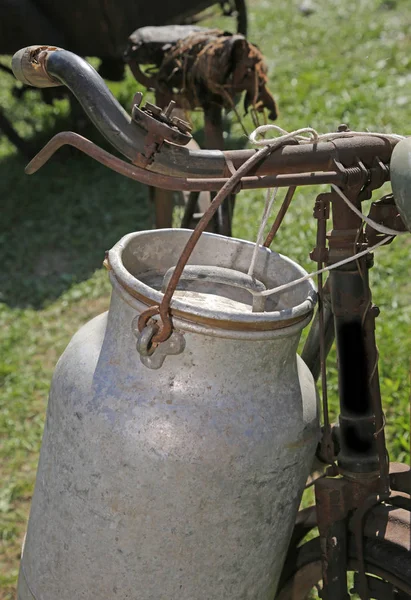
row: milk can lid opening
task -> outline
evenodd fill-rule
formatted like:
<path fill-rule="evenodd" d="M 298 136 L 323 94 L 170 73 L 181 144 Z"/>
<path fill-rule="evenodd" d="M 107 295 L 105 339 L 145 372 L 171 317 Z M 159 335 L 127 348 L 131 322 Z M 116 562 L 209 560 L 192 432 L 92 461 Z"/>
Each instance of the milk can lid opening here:
<path fill-rule="evenodd" d="M 306 275 L 305 270 L 292 260 L 266 248 L 259 248 L 252 279 L 247 274 L 254 248 L 254 243 L 209 233 L 203 233 L 188 262 L 187 267 L 171 302 L 171 310 L 174 315 L 186 319 L 231 329 L 240 328 L 255 330 L 275 329 L 288 326 L 311 315 L 316 299 L 316 293 L 313 281 L 309 279 L 285 291 L 268 297 L 262 303 L 257 291 L 278 286 Z M 166 229 L 131 233 L 120 240 L 109 253 L 109 264 L 116 281 L 131 295 L 147 305 L 160 303 L 163 296 L 164 278 L 175 266 L 192 230 Z"/>

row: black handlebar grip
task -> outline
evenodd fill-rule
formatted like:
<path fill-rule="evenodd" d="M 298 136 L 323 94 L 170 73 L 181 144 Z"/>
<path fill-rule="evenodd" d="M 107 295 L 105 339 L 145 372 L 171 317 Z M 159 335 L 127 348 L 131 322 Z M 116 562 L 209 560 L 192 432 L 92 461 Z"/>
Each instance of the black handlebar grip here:
<path fill-rule="evenodd" d="M 18 80 L 27 85 L 39 88 L 44 88 L 58 86 L 62 85 L 62 83 L 50 76 L 47 71 L 47 59 L 50 53 L 62 50 L 52 46 L 39 46 L 30 46 L 22 49 L 15 53 L 12 59 L 12 69 L 15 76 Z"/>

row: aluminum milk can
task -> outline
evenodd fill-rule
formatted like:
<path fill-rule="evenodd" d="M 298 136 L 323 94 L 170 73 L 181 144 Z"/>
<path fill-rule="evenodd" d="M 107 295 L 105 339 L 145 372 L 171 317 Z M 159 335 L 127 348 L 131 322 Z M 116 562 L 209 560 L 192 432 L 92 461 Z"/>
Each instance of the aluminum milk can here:
<path fill-rule="evenodd" d="M 173 332 L 168 341 L 150 350 L 146 331 L 138 332 L 137 318 L 146 307 L 160 302 L 166 280 L 191 233 L 184 230 L 158 230 L 128 234 L 109 252 L 108 261 L 113 290 L 109 312 L 94 318 L 75 335 L 57 364 L 52 382 L 38 472 L 19 578 L 18 599 L 28 600 L 273 600 L 305 482 L 309 473 L 319 433 L 316 389 L 310 372 L 296 352 L 301 332 L 310 320 L 316 296 L 311 279 L 266 299 L 265 312 L 255 312 L 261 299 L 249 292 L 246 275 L 254 247 L 252 243 L 207 233 L 202 235 L 172 301 Z M 290 259 L 260 247 L 255 266 L 255 285 L 273 287 L 303 276 L 305 271 Z"/>

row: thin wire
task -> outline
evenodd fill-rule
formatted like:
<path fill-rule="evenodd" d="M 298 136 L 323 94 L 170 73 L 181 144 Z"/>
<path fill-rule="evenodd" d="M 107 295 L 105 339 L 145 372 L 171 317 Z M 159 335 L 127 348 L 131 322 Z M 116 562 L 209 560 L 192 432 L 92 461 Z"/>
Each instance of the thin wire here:
<path fill-rule="evenodd" d="M 258 118 L 255 112 L 251 109 L 250 112 L 251 117 L 254 125 L 254 127 L 258 128 L 260 125 L 258 119 Z"/>
<path fill-rule="evenodd" d="M 279 286 L 259 292 L 255 291 L 251 292 L 253 295 L 262 296 L 269 296 L 297 285 L 321 273 L 327 272 L 353 261 L 373 251 L 387 242 L 392 236 L 387 236 L 373 246 L 331 265 L 306 275 L 300 278 Z"/>
<path fill-rule="evenodd" d="M 310 127 L 302 128 L 289 132 L 276 125 L 268 124 L 256 128 L 249 136 L 249 141 L 258 146 L 267 146 L 278 147 L 284 145 L 290 140 L 296 141 L 300 144 L 309 143 L 316 141 L 330 141 L 337 138 L 361 136 L 371 136 L 397 140 L 405 139 L 405 136 L 394 134 L 349 131 L 320 134 L 314 129 Z M 271 289 L 260 292 L 255 292 L 255 295 L 268 296 L 290 288 L 315 276 L 356 260 L 383 245 L 394 236 L 408 233 L 408 231 L 398 231 L 379 224 L 363 214 L 346 196 L 336 185 L 331 184 L 332 189 L 337 193 L 355 214 L 374 229 L 388 235 L 372 247 L 345 259 L 293 281 Z M 267 210 L 268 194 L 264 209 L 257 238 L 248 273 L 251 275 L 254 269 L 257 251 L 261 242 L 260 237 L 268 219 Z M 269 131 L 277 131 L 282 135 L 269 139 L 257 140 L 257 136 L 264 134 Z"/>
<path fill-rule="evenodd" d="M 403 235 L 405 234 L 409 235 L 409 231 L 401 231 L 395 230 L 377 223 L 362 213 L 347 197 L 335 184 L 331 184 L 331 186 L 344 201 L 355 214 L 374 229 L 382 233 L 384 233 L 390 236 Z"/>
<path fill-rule="evenodd" d="M 270 187 L 266 191 L 266 197 L 264 209 L 257 237 L 254 248 L 253 253 L 248 271 L 248 275 L 252 276 L 255 266 L 258 250 L 262 244 L 262 240 L 265 228 L 271 212 L 273 204 L 275 200 L 278 190 L 278 188 L 274 188 L 272 195 Z"/>
<path fill-rule="evenodd" d="M 249 137 L 250 142 L 258 146 L 265 146 L 282 139 L 286 142 L 289 139 L 294 139 L 300 143 L 312 143 L 313 140 L 318 141 L 331 141 L 340 138 L 346 138 L 362 136 L 378 137 L 398 141 L 406 138 L 403 135 L 374 132 L 349 131 L 339 132 L 331 132 L 323 134 L 319 134 L 315 129 L 308 127 L 299 129 L 292 132 L 288 132 L 277 125 L 271 124 L 267 124 L 259 127 L 254 130 Z M 276 131 L 282 135 L 271 138 L 257 139 L 259 135 L 267 133 L 269 131 Z M 300 134 L 309 133 L 309 137 Z"/>
<path fill-rule="evenodd" d="M 241 127 L 245 136 L 249 138 L 250 137 L 242 119 L 233 100 L 227 91 L 224 87 L 225 86 L 219 86 L 223 94 L 229 102 L 234 113 L 235 113 L 237 120 Z M 259 128 L 257 127 L 256 131 Z"/>

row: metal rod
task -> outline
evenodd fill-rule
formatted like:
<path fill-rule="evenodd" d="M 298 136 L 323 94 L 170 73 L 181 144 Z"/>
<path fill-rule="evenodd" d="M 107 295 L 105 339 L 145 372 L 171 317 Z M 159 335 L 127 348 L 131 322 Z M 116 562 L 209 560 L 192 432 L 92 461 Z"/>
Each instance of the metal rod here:
<path fill-rule="evenodd" d="M 330 282 L 332 309 L 334 316 L 336 342 L 338 361 L 338 378 L 340 409 L 340 427 L 338 464 L 344 471 L 356 474 L 366 474 L 378 478 L 387 460 L 378 447 L 381 443 L 381 433 L 376 437 L 376 431 L 382 431 L 382 413 L 380 392 L 377 377 L 377 352 L 375 343 L 374 320 L 370 307 L 371 299 L 368 276 L 369 258 L 363 257 L 330 272 Z M 329 246 L 328 264 L 355 253 L 359 244 L 365 244 L 362 219 L 339 201 L 339 196 L 333 191 L 330 195 L 333 206 L 333 229 L 328 238 Z M 344 191 L 355 205 L 361 206 L 360 188 L 348 188 Z"/>
<path fill-rule="evenodd" d="M 258 155 L 254 155 L 243 165 L 232 176 L 219 191 L 212 203 L 200 220 L 181 253 L 174 271 L 166 289 L 161 302 L 159 306 L 155 306 L 145 310 L 139 317 L 138 326 L 140 331 L 142 331 L 151 317 L 157 314 L 161 316 L 161 323 L 158 332 L 153 336 L 152 343 L 157 344 L 166 340 L 171 335 L 172 327 L 169 311 L 171 300 L 185 266 L 191 255 L 202 233 L 205 229 L 220 205 L 228 195 L 234 191 L 241 178 L 246 175 L 256 162 L 269 154 L 272 150 L 268 145 L 259 151 Z"/>
<path fill-rule="evenodd" d="M 270 231 L 267 236 L 265 241 L 263 245 L 266 247 L 270 247 L 271 244 L 280 227 L 293 198 L 297 186 L 291 186 L 288 190 L 278 213 Z"/>
<path fill-rule="evenodd" d="M 321 374 L 320 343 L 320 335 L 319 314 L 317 310 L 314 318 L 301 355 L 302 358 L 310 370 L 316 382 Z M 334 320 L 331 307 L 331 302 L 329 292 L 327 294 L 327 281 L 324 287 L 323 299 L 324 337 L 325 342 L 324 347 L 325 356 L 327 356 L 332 346 L 335 337 L 334 326 Z"/>
<path fill-rule="evenodd" d="M 189 197 L 187 203 L 185 207 L 184 214 L 181 223 L 181 228 L 189 228 L 191 224 L 193 217 L 197 207 L 199 196 L 199 192 L 190 192 Z"/>
<path fill-rule="evenodd" d="M 347 560 L 348 556 L 347 539 L 347 524 L 345 508 L 345 492 L 346 482 L 342 479 L 323 478 L 316 481 L 315 486 L 315 494 L 319 532 L 320 536 L 322 559 L 323 588 L 321 596 L 323 600 L 348 600 L 349 596 L 347 592 Z"/>
<path fill-rule="evenodd" d="M 47 87 L 61 83 L 67 86 L 78 99 L 89 118 L 114 147 L 136 164 L 141 158 L 145 145 L 148 132 L 140 125 L 135 124 L 111 93 L 97 72 L 84 60 L 72 53 L 61 49 L 42 47 L 42 62 L 45 72 L 39 85 Z M 337 138 L 331 142 L 319 142 L 301 145 L 296 143 L 278 147 L 272 155 L 255 164 L 250 175 L 273 175 L 311 171 L 316 172 L 333 170 L 336 159 L 345 167 L 356 166 L 360 160 L 366 168 L 372 167 L 375 155 L 385 164 L 389 163 L 396 140 L 373 136 Z M 165 141 L 154 157 L 152 168 L 156 173 L 171 175 L 178 177 L 212 178 L 229 176 L 227 159 L 231 160 L 236 170 L 248 160 L 257 150 L 239 150 L 228 152 L 212 150 L 189 150 L 184 147 Z M 13 70 L 25 83 L 28 76 L 34 76 L 38 70 L 35 53 L 31 52 L 31 48 L 27 48 L 23 51 L 19 51 L 13 59 L 15 66 Z M 24 70 L 21 61 L 25 58 Z"/>
<path fill-rule="evenodd" d="M 65 145 L 71 145 L 107 167 L 120 174 L 144 184 L 168 190 L 189 191 L 218 191 L 227 182 L 229 178 L 215 178 L 197 179 L 177 177 L 159 174 L 128 163 L 114 156 L 80 135 L 73 132 L 61 132 L 53 137 L 26 166 L 25 172 L 32 175 L 43 166 L 59 148 Z M 316 172 L 262 176 L 244 177 L 237 185 L 238 189 L 254 189 L 272 187 L 284 187 L 321 184 L 325 183 L 343 185 L 347 179 L 364 177 L 360 168 L 350 168 L 349 172 L 339 171 Z"/>

